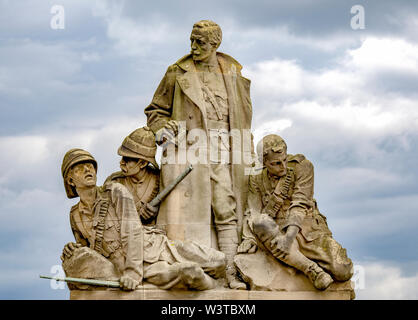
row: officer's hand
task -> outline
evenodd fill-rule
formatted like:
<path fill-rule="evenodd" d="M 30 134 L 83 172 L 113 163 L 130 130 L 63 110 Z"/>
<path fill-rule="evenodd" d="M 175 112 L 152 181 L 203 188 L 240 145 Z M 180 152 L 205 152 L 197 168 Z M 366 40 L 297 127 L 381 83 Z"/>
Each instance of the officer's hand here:
<path fill-rule="evenodd" d="M 179 125 L 178 121 L 174 120 L 169 120 L 164 127 L 173 132 L 174 136 L 177 136 L 178 134 L 179 129 Z"/>
<path fill-rule="evenodd" d="M 249 239 L 246 239 L 242 241 L 237 250 L 237 253 L 255 253 L 257 250 L 257 244 L 253 241 Z"/>
<path fill-rule="evenodd" d="M 138 280 L 135 279 L 138 277 L 132 276 L 134 275 L 129 272 L 125 272 L 121 278 L 120 279 L 120 287 L 124 290 L 135 290 L 136 288 L 140 283 Z"/>
<path fill-rule="evenodd" d="M 171 143 L 176 144 L 176 136 L 178 135 L 179 125 L 177 121 L 175 120 L 169 120 L 165 125 L 165 126 L 160 129 L 156 132 L 155 137 L 157 144 L 162 145 L 160 144 Z"/>
<path fill-rule="evenodd" d="M 72 256 L 73 252 L 76 248 L 78 248 L 82 246 L 80 243 L 69 242 L 64 246 L 62 256 L 61 254 L 61 259 L 63 262 L 65 258 L 69 258 Z"/>

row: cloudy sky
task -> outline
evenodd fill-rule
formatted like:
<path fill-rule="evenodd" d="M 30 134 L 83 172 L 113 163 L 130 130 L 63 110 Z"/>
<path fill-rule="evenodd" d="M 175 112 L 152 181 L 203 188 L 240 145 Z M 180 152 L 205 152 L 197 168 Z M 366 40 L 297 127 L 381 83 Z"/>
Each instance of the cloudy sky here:
<path fill-rule="evenodd" d="M 334 236 L 347 250 L 357 267 L 358 288 L 356 292 L 359 299 L 418 299 L 418 182 L 418 3 L 411 1 L 309 0 L 291 1 L 263 0 L 255 1 L 231 0 L 198 2 L 194 1 L 88 1 L 76 0 L 46 1 L 0 0 L 0 173 L 0 299 L 68 299 L 68 290 L 51 289 L 49 282 L 38 278 L 39 274 L 51 275 L 65 243 L 73 240 L 68 219 L 69 208 L 77 201 L 65 198 L 60 169 L 63 154 L 70 148 L 79 147 L 89 150 L 99 162 L 98 182 L 102 183 L 107 175 L 118 169 L 117 149 L 123 138 L 146 121 L 143 113 L 167 67 L 190 51 L 189 36 L 193 23 L 202 19 L 212 19 L 222 27 L 224 36 L 220 51 L 233 55 L 243 66 L 243 75 L 252 80 L 253 128 L 256 140 L 268 133 L 278 133 L 287 140 L 290 153 L 302 153 L 314 163 L 316 179 L 315 194 L 321 212 L 325 214 Z M 62 5 L 65 10 L 65 29 L 51 29 L 52 5 Z M 353 30 L 351 7 L 362 4 L 365 11 L 365 29 Z"/>

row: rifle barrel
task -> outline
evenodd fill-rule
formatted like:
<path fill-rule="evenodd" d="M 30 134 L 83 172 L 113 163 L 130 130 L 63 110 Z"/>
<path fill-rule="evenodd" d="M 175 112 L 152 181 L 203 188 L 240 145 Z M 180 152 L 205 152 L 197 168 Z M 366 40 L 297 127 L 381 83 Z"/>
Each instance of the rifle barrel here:
<path fill-rule="evenodd" d="M 162 201 L 176 186 L 179 183 L 192 171 L 193 167 L 194 166 L 190 165 L 185 169 L 187 170 L 184 171 L 165 188 L 148 204 L 151 206 L 157 207 Z"/>
<path fill-rule="evenodd" d="M 49 279 L 58 281 L 71 282 L 85 284 L 90 285 L 103 286 L 115 288 L 120 288 L 120 284 L 118 281 L 102 280 L 88 279 L 78 278 L 66 277 L 62 278 L 45 276 L 40 275 L 40 278 L 45 279 Z"/>

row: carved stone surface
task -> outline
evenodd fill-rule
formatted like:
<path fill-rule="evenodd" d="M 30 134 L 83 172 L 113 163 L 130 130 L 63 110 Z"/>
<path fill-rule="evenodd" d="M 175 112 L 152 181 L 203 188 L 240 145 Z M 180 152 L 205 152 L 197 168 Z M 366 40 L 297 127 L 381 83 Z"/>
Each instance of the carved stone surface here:
<path fill-rule="evenodd" d="M 62 265 L 67 277 L 76 277 L 89 279 L 106 280 L 112 280 L 117 281 L 120 277 L 113 263 L 95 251 L 87 247 L 82 247 L 74 250 L 73 255 L 69 258 L 64 260 Z"/>
<path fill-rule="evenodd" d="M 70 297 L 71 300 L 348 300 L 353 299 L 353 291 L 343 286 L 332 286 L 324 291 L 316 291 L 312 290 L 300 291 L 247 291 L 227 289 L 217 289 L 201 291 L 169 290 L 161 290 L 154 287 L 142 286 L 133 291 L 124 291 L 113 289 L 89 291 L 85 290 L 71 290 Z"/>
<path fill-rule="evenodd" d="M 250 290 L 261 291 L 274 291 L 301 292 L 314 291 L 319 293 L 305 275 L 301 272 L 280 262 L 270 255 L 259 249 L 255 254 L 240 254 L 235 257 L 234 261 L 238 270 L 243 278 L 250 286 Z M 335 282 L 326 290 L 322 293 L 337 291 L 351 292 L 354 299 L 354 291 L 350 280 L 345 282 Z"/>

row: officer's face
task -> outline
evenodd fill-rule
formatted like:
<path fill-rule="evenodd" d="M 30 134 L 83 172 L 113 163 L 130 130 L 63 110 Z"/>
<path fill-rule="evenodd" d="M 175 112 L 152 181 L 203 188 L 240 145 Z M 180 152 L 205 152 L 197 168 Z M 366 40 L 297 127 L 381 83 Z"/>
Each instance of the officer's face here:
<path fill-rule="evenodd" d="M 83 162 L 85 163 L 80 163 L 73 166 L 70 172 L 69 176 L 70 180 L 70 184 L 78 188 L 86 188 L 91 187 L 96 185 L 97 178 L 95 169 L 94 165 L 90 162 Z"/>
<path fill-rule="evenodd" d="M 211 56 L 216 50 L 216 49 L 209 41 L 208 37 L 200 32 L 200 30 L 195 28 L 193 30 L 190 38 L 191 42 L 191 51 L 193 58 L 194 61 L 207 62 Z"/>
<path fill-rule="evenodd" d="M 273 152 L 270 150 L 265 159 L 265 165 L 269 173 L 272 175 L 280 177 L 286 175 L 287 169 L 287 156 L 286 152 L 281 153 Z"/>
<path fill-rule="evenodd" d="M 126 176 L 130 176 L 135 175 L 140 172 L 140 171 L 144 166 L 143 167 L 144 162 L 142 159 L 132 158 L 123 156 L 120 162 L 120 167 L 122 171 Z"/>

